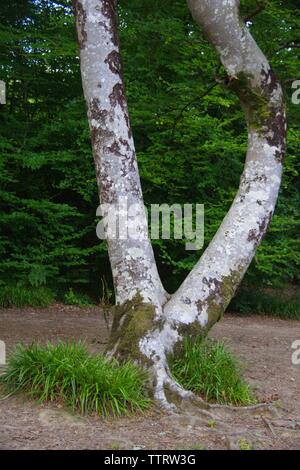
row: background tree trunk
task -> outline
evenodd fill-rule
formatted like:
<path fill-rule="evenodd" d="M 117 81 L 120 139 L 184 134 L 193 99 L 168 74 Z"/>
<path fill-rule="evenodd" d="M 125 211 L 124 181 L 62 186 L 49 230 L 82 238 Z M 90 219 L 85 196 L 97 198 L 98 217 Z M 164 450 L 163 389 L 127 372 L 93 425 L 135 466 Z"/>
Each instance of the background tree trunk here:
<path fill-rule="evenodd" d="M 215 236 L 199 261 L 178 290 L 168 301 L 158 275 L 150 242 L 147 235 L 147 224 L 142 207 L 142 196 L 121 71 L 119 46 L 116 28 L 116 2 L 112 0 L 78 0 L 74 2 L 80 51 L 82 78 L 87 108 L 101 202 L 117 203 L 124 196 L 128 198 L 130 204 L 137 203 L 140 208 L 137 218 L 142 236 L 140 240 L 113 240 L 107 235 L 108 246 L 118 304 L 114 320 L 110 342 L 110 353 L 118 357 L 134 359 L 152 369 L 154 395 L 165 407 L 172 407 L 172 402 L 192 396 L 171 379 L 166 358 L 186 335 L 193 336 L 207 332 L 222 315 L 247 269 L 263 236 L 267 229 L 273 214 L 281 181 L 282 163 L 285 150 L 286 122 L 283 99 L 281 88 L 266 59 L 244 24 L 239 20 L 238 0 L 188 0 L 188 5 L 196 22 L 201 25 L 210 42 L 216 49 L 228 75 L 227 86 L 237 93 L 244 109 L 248 128 L 248 151 L 239 189 L 231 207 Z"/>

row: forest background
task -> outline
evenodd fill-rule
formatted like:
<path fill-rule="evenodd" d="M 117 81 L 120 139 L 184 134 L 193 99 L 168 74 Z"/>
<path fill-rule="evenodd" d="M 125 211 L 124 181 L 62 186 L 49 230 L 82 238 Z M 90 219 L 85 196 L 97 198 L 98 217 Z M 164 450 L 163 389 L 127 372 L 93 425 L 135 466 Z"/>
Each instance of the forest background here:
<path fill-rule="evenodd" d="M 81 84 L 78 51 L 71 0 L 11 0 L 0 5 L 0 79 L 6 83 L 6 103 L 0 106 L 0 306 L 19 305 L 45 305 L 55 300 L 78 304 L 97 302 L 113 302 L 113 290 L 106 243 L 96 237 L 98 195 L 89 132 Z M 118 4 L 120 36 L 127 96 L 137 152 L 145 204 L 205 204 L 205 249 L 230 206 L 237 189 L 244 162 L 247 145 L 247 135 L 244 117 L 237 98 L 221 84 L 225 76 L 216 54 L 192 19 L 184 0 L 120 0 Z M 237 295 L 229 308 L 242 312 L 280 313 L 300 317 L 299 281 L 300 277 L 300 158 L 300 105 L 292 102 L 293 82 L 300 79 L 300 16 L 298 0 L 266 1 L 241 0 L 241 13 L 256 40 L 270 61 L 283 86 L 287 105 L 289 129 L 283 180 L 276 211 L 267 235 L 262 243 Z M 171 293 L 176 289 L 199 258 L 201 251 L 185 251 L 185 240 L 152 240 L 163 284 Z"/>

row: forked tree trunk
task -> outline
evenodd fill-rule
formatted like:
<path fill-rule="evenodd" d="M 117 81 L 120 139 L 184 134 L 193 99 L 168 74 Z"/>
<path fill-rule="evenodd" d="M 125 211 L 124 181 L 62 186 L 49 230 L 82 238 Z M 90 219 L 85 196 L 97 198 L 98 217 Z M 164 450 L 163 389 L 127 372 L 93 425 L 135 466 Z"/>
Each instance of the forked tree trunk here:
<path fill-rule="evenodd" d="M 109 353 L 120 358 L 131 358 L 145 365 L 152 371 L 154 396 L 166 407 L 173 407 L 172 401 L 191 396 L 171 379 L 166 358 L 182 341 L 186 335 L 194 336 L 205 333 L 220 319 L 245 273 L 268 226 L 273 214 L 281 181 L 282 163 L 285 151 L 286 120 L 281 87 L 266 59 L 246 27 L 239 19 L 239 0 L 188 0 L 188 5 L 195 20 L 203 29 L 211 44 L 215 47 L 228 74 L 227 85 L 238 95 L 245 113 L 248 129 L 248 151 L 239 189 L 230 209 L 213 239 L 199 261 L 178 290 L 170 299 L 160 281 L 147 231 L 147 223 L 143 208 L 143 201 L 122 76 L 119 45 L 116 22 L 116 0 L 74 0 L 80 55 L 82 79 L 88 115 L 100 197 L 101 202 L 116 203 L 126 197 L 129 205 L 136 205 L 139 209 L 129 223 L 138 223 L 141 239 L 113 239 L 107 232 L 107 239 L 116 295 L 117 305 L 110 340 Z M 117 217 L 123 217 L 120 210 Z"/>

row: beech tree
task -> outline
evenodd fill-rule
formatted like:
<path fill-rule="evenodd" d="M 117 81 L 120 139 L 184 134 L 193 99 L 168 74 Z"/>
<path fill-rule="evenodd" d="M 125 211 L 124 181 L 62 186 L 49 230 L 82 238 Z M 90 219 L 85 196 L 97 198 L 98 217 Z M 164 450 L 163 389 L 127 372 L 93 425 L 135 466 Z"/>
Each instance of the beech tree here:
<path fill-rule="evenodd" d="M 193 398 L 192 393 L 182 389 L 171 377 L 168 366 L 168 355 L 174 353 L 186 336 L 204 335 L 220 319 L 243 277 L 267 229 L 273 214 L 281 181 L 282 165 L 286 143 L 286 116 L 281 86 L 267 60 L 239 15 L 239 0 L 186 0 L 192 15 L 218 53 L 227 75 L 224 84 L 237 94 L 245 114 L 248 131 L 248 150 L 239 188 L 231 206 L 213 239 L 179 289 L 171 297 L 165 290 L 160 279 L 149 237 L 134 144 L 125 94 L 117 27 L 117 0 L 74 0 L 74 7 L 80 55 L 82 81 L 90 129 L 100 201 L 118 207 L 118 201 L 124 198 L 137 209 L 128 221 L 138 229 L 140 237 L 114 238 L 107 231 L 106 236 L 115 289 L 116 305 L 107 353 L 122 360 L 129 358 L 148 368 L 151 373 L 154 397 L 166 408 L 174 408 L 180 401 Z M 122 218 L 121 210 L 117 217 Z"/>

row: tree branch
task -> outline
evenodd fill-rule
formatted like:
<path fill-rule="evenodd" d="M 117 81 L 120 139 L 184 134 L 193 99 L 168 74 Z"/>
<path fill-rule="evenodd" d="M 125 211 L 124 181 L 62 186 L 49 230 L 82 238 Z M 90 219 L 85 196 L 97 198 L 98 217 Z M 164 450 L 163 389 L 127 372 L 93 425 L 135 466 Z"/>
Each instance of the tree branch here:
<path fill-rule="evenodd" d="M 181 119 L 185 110 L 194 103 L 202 99 L 210 93 L 215 87 L 219 85 L 219 83 L 215 82 L 217 83 L 214 83 L 205 91 L 200 95 L 196 97 L 195 97 L 185 105 L 184 106 L 180 111 L 176 118 L 175 117 L 174 123 L 172 129 L 172 136 L 174 136 L 174 134 L 176 127 L 178 123 Z"/>
<path fill-rule="evenodd" d="M 116 4 L 115 0 L 73 0 L 78 42 L 80 49 L 80 59 L 83 88 L 87 107 L 101 208 L 103 230 L 107 243 L 115 290 L 117 304 L 122 304 L 139 295 L 143 301 L 151 303 L 160 309 L 168 297 L 162 285 L 157 269 L 152 246 L 148 234 L 148 223 L 145 211 L 134 143 L 130 123 L 125 91 L 118 38 Z"/>
<path fill-rule="evenodd" d="M 216 49 L 229 78 L 228 85 L 238 96 L 245 113 L 248 129 L 248 148 L 246 161 L 239 188 L 232 205 L 217 232 L 198 262 L 177 291 L 165 306 L 164 311 L 170 323 L 184 323 L 188 325 L 197 322 L 207 331 L 222 315 L 235 292 L 256 252 L 257 247 L 265 234 L 273 214 L 281 181 L 282 169 L 282 160 L 285 152 L 286 140 L 286 117 L 281 87 L 268 62 L 251 35 L 247 27 L 242 25 L 239 19 L 238 1 L 202 0 L 187 0 L 194 19 L 203 29 L 210 42 Z"/>

